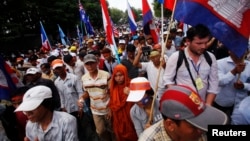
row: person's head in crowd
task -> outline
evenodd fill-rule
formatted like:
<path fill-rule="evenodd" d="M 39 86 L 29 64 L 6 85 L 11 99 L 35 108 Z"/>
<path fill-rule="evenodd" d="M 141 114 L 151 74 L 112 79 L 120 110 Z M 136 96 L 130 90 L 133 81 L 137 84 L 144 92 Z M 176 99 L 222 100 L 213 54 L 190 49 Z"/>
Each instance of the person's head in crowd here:
<path fill-rule="evenodd" d="M 153 47 L 153 50 L 157 50 L 160 54 L 162 51 L 162 49 L 161 44 L 157 43 L 159 44 L 155 44 Z"/>
<path fill-rule="evenodd" d="M 23 96 L 25 93 L 29 88 L 30 87 L 22 86 L 24 87 L 20 87 L 15 90 L 14 89 L 11 93 L 11 100 L 12 104 L 15 109 L 22 103 Z"/>
<path fill-rule="evenodd" d="M 40 68 L 42 72 L 43 73 L 47 75 L 49 75 L 51 72 L 51 68 L 49 63 L 44 63 L 40 65 Z"/>
<path fill-rule="evenodd" d="M 78 55 L 80 60 L 83 61 L 84 58 L 87 53 L 84 51 L 80 51 Z"/>
<path fill-rule="evenodd" d="M 17 66 L 23 66 L 24 62 L 24 58 L 21 56 L 19 57 L 17 57 L 16 60 Z"/>
<path fill-rule="evenodd" d="M 65 48 L 63 49 L 62 50 L 63 57 L 64 56 L 69 54 L 69 49 L 68 48 Z"/>
<path fill-rule="evenodd" d="M 47 60 L 48 63 L 51 64 L 53 60 L 58 59 L 56 56 L 52 55 L 48 57 Z"/>
<path fill-rule="evenodd" d="M 110 49 L 106 47 L 102 49 L 104 50 L 101 51 L 101 53 L 103 56 L 105 60 L 110 60 L 114 57 L 112 57 L 112 53 L 111 49 Z"/>
<path fill-rule="evenodd" d="M 140 45 L 143 47 L 144 45 L 145 47 L 145 44 L 146 40 L 144 36 L 139 36 L 138 40 Z"/>
<path fill-rule="evenodd" d="M 180 29 L 177 29 L 176 35 L 180 36 L 181 38 L 183 35 L 183 30 L 179 28 Z"/>
<path fill-rule="evenodd" d="M 119 41 L 118 48 L 122 51 L 124 51 L 126 47 L 126 43 L 125 39 L 119 39 Z"/>
<path fill-rule="evenodd" d="M 132 35 L 133 44 L 137 45 L 139 42 L 139 36 L 138 35 L 134 35 L 133 37 Z"/>
<path fill-rule="evenodd" d="M 130 83 L 129 89 L 129 94 L 127 98 L 127 102 L 135 102 L 140 108 L 144 108 L 145 106 L 149 106 L 149 105 L 152 101 L 153 100 L 154 90 L 151 88 L 150 83 L 145 77 L 137 77 L 133 79 L 132 79 Z"/>
<path fill-rule="evenodd" d="M 153 39 L 152 35 L 146 35 L 146 41 L 148 45 L 152 45 L 153 43 Z"/>
<path fill-rule="evenodd" d="M 186 86 L 179 85 L 175 85 L 168 88 L 164 93 L 160 100 L 160 106 L 159 108 L 164 120 L 163 124 L 167 134 L 171 137 L 172 140 L 197 140 L 201 138 L 208 130 L 208 125 L 225 125 L 227 122 L 227 115 L 221 111 L 211 106 L 205 104 L 205 103 L 195 91 L 190 88 Z"/>
<path fill-rule="evenodd" d="M 54 101 L 52 97 L 52 92 L 50 88 L 46 86 L 39 85 L 31 88 L 24 94 L 22 103 L 19 106 L 15 111 L 15 112 L 19 111 L 23 111 L 26 115 L 28 119 L 32 122 L 41 122 L 45 117 L 48 113 L 51 113 L 55 110 Z"/>
<path fill-rule="evenodd" d="M 180 44 L 180 48 L 178 49 L 183 50 L 184 50 L 185 47 L 187 47 L 187 37 L 183 37 L 181 42 Z"/>
<path fill-rule="evenodd" d="M 94 44 L 94 40 L 91 38 L 90 37 L 87 41 L 87 48 L 92 49 L 92 48 Z"/>
<path fill-rule="evenodd" d="M 155 66 L 159 66 L 160 64 L 160 60 L 161 56 L 160 52 L 156 50 L 152 50 L 149 55 L 150 60 L 152 61 Z"/>
<path fill-rule="evenodd" d="M 70 66 L 75 66 L 76 61 L 73 57 L 73 56 L 69 54 L 70 55 L 66 55 L 63 57 L 63 61 Z"/>
<path fill-rule="evenodd" d="M 98 61 L 101 57 L 101 52 L 99 50 L 95 50 L 88 53 L 90 54 L 94 54 L 96 57 Z"/>
<path fill-rule="evenodd" d="M 198 25 L 191 27 L 187 32 L 187 46 L 192 53 L 198 55 L 200 55 L 204 53 L 205 50 L 206 52 L 207 47 L 207 43 L 208 43 L 211 37 L 211 35 L 210 31 L 205 25 L 199 24 Z"/>
<path fill-rule="evenodd" d="M 176 28 L 172 28 L 171 30 L 170 28 L 170 35 L 169 33 L 170 38 L 175 39 L 177 33 L 177 29 Z"/>
<path fill-rule="evenodd" d="M 27 70 L 25 74 L 25 78 L 24 76 L 25 82 L 27 84 L 34 83 L 40 79 L 42 74 L 41 70 L 35 67 L 32 67 L 28 69 Z"/>
<path fill-rule="evenodd" d="M 172 44 L 172 38 L 169 37 L 167 40 L 166 44 L 166 48 L 169 49 L 171 48 Z"/>
<path fill-rule="evenodd" d="M 37 61 L 38 57 L 36 55 L 32 55 L 28 58 L 28 62 L 33 66 L 37 66 Z"/>
<path fill-rule="evenodd" d="M 60 76 L 66 76 L 67 71 L 66 70 L 66 66 L 64 64 L 63 60 L 59 59 L 54 59 L 56 60 L 52 61 L 51 66 L 53 71 L 55 75 Z"/>
<path fill-rule="evenodd" d="M 128 59 L 134 60 L 135 56 L 136 47 L 132 44 L 128 44 L 126 49 L 127 53 Z"/>
<path fill-rule="evenodd" d="M 95 55 L 93 54 L 87 54 L 84 58 L 84 63 L 85 67 L 88 71 L 89 73 L 93 73 L 98 71 L 98 61 Z"/>
<path fill-rule="evenodd" d="M 77 47 L 75 46 L 71 46 L 69 50 L 70 52 L 77 53 Z"/>

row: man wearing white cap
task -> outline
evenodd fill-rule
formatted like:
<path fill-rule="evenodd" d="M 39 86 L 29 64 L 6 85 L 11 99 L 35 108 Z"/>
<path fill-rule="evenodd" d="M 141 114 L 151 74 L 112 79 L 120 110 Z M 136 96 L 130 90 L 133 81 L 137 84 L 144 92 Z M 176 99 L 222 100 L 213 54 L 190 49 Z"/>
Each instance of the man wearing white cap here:
<path fill-rule="evenodd" d="M 75 117 L 74 117 L 69 114 L 65 112 L 54 111 L 54 102 L 52 98 L 52 93 L 51 89 L 45 86 L 43 86 L 39 85 L 32 88 L 27 91 L 24 95 L 23 100 L 21 104 L 15 111 L 15 112 L 19 111 L 23 111 L 27 116 L 29 120 L 26 126 L 26 136 L 24 140 L 27 141 L 36 141 L 34 140 L 43 141 L 47 141 L 51 140 L 58 141 L 78 141 L 77 132 L 77 125 Z"/>
<path fill-rule="evenodd" d="M 139 137 L 143 131 L 151 125 L 157 122 L 162 119 L 161 113 L 159 111 L 158 106 L 159 108 L 158 102 L 155 102 L 154 105 L 152 105 L 154 92 L 150 85 L 149 81 L 144 77 L 137 77 L 133 79 L 132 79 L 130 83 L 129 92 L 128 99 L 127 97 L 127 102 L 135 102 L 135 103 L 131 109 L 130 112 L 130 116 L 133 123 L 138 137 L 139 139 Z M 150 121 L 151 119 L 149 119 L 151 112 L 151 107 L 154 109 L 152 114 L 152 121 Z"/>
<path fill-rule="evenodd" d="M 151 141 L 157 140 L 161 141 L 163 140 L 184 141 L 206 141 L 206 136 L 205 134 L 208 130 L 208 125 L 225 125 L 227 122 L 227 116 L 221 111 L 211 106 L 205 104 L 205 103 L 197 93 L 187 86 L 175 85 L 176 86 L 169 87 L 163 95 L 160 101 L 160 111 L 164 119 L 156 123 L 144 131 L 140 136 L 139 141 L 146 141 L 144 140 Z"/>

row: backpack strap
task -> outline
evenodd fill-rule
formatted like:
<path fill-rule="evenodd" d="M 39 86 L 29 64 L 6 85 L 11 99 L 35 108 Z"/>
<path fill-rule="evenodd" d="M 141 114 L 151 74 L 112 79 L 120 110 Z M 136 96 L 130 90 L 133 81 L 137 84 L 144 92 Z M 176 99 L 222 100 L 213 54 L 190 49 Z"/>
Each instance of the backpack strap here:
<path fill-rule="evenodd" d="M 206 51 L 203 53 L 206 60 L 210 67 L 211 67 L 212 63 L 212 60 L 208 52 Z"/>
<path fill-rule="evenodd" d="M 176 82 L 176 80 L 177 72 L 183 61 L 184 51 L 183 50 L 179 50 L 179 54 L 177 62 L 176 71 L 174 78 L 175 84 Z"/>

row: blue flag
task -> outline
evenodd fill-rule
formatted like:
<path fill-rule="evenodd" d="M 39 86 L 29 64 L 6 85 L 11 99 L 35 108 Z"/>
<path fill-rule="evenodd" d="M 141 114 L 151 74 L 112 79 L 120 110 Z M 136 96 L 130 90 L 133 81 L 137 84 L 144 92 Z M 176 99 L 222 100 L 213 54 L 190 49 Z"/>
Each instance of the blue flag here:
<path fill-rule="evenodd" d="M 63 31 L 59 25 L 58 23 L 59 34 L 61 39 L 61 43 L 66 46 L 67 44 L 65 40 L 65 36 L 66 37 Z"/>
<path fill-rule="evenodd" d="M 86 29 L 87 34 L 90 35 L 94 35 L 94 30 L 89 20 L 89 16 L 88 16 L 83 8 L 82 4 L 81 4 L 79 0 L 79 10 L 80 12 L 81 20 L 84 24 Z"/>

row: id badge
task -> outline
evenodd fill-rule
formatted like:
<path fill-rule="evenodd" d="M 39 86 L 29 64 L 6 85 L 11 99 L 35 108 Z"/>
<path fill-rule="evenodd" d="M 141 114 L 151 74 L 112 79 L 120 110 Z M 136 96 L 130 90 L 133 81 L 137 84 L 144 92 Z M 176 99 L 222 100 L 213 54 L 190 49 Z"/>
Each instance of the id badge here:
<path fill-rule="evenodd" d="M 199 77 L 197 78 L 196 78 L 195 82 L 198 90 L 200 90 L 204 87 L 202 81 L 203 80 Z"/>

